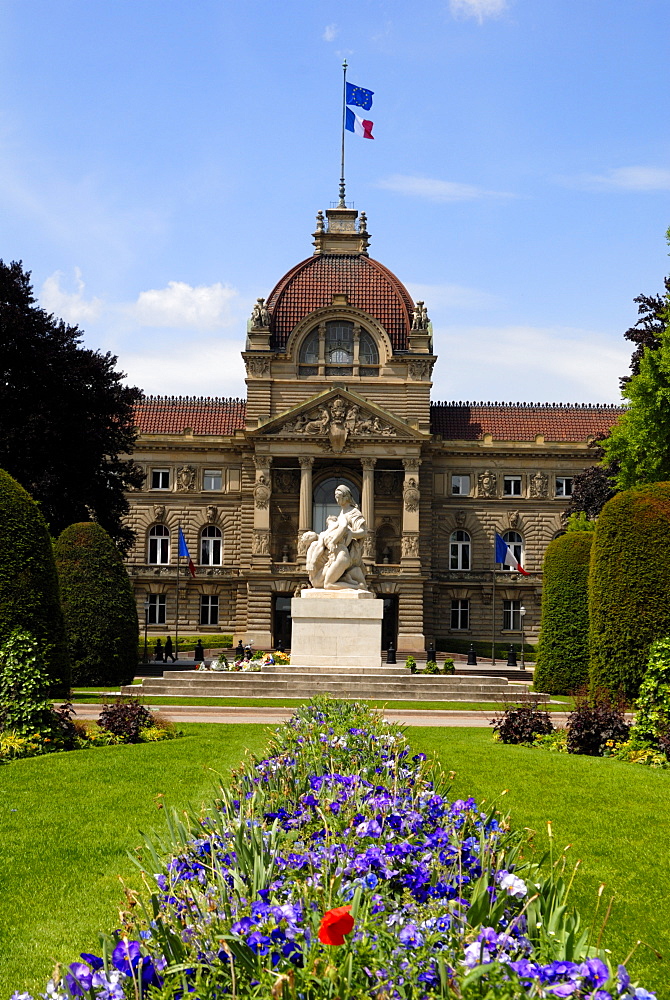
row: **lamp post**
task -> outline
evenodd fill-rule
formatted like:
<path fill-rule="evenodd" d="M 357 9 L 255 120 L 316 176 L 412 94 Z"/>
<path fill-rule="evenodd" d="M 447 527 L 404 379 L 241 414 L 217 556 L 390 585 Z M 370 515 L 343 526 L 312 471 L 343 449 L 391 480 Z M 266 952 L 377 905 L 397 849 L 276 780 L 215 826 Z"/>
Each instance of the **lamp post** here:
<path fill-rule="evenodd" d="M 147 595 L 144 604 L 145 615 L 144 628 L 144 651 L 143 660 L 144 664 L 148 664 L 148 623 L 150 603 Z"/>
<path fill-rule="evenodd" d="M 521 660 L 520 669 L 525 671 L 525 627 L 524 629 L 526 610 L 522 604 L 520 608 L 521 628 Z"/>

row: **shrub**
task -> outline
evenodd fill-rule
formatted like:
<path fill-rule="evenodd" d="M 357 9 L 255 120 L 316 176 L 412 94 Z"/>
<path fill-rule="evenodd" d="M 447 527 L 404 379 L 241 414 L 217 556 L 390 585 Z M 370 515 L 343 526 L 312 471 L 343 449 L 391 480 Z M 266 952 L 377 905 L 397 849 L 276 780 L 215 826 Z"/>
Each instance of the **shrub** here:
<path fill-rule="evenodd" d="M 72 664 L 72 679 L 74 684 L 85 685 L 97 684 L 112 685 L 131 682 L 137 666 L 138 622 L 136 606 L 130 581 L 119 553 L 107 532 L 96 522 L 83 522 L 69 526 L 63 531 L 56 543 L 55 550 L 66 629 Z"/>
<path fill-rule="evenodd" d="M 416 660 L 413 656 L 409 655 L 406 659 L 405 663 L 405 667 L 410 670 L 412 674 L 416 673 Z"/>
<path fill-rule="evenodd" d="M 499 741 L 508 744 L 531 743 L 536 736 L 552 733 L 554 728 L 550 717 L 548 713 L 529 703 L 515 706 L 508 706 L 501 717 L 493 721 L 494 734 Z"/>
<path fill-rule="evenodd" d="M 53 696 L 66 696 L 70 686 L 70 667 L 51 540 L 46 523 L 37 505 L 19 483 L 4 471 L 0 469 L 0 645 L 16 630 L 29 633 L 37 641 L 43 665 L 49 675 L 49 693 Z"/>
<path fill-rule="evenodd" d="M 134 698 L 118 698 L 113 705 L 105 704 L 98 720 L 100 728 L 121 738 L 123 742 L 134 743 L 141 742 L 141 730 L 149 728 L 153 725 L 154 719 L 151 711 Z"/>
<path fill-rule="evenodd" d="M 569 753 L 596 756 L 602 756 L 608 744 L 616 744 L 628 739 L 630 727 L 624 717 L 624 708 L 621 702 L 614 702 L 610 694 L 605 688 L 579 697 L 574 708 L 568 719 L 567 726 L 567 749 Z"/>
<path fill-rule="evenodd" d="M 440 671 L 436 661 L 432 660 L 428 660 L 424 672 L 425 674 L 436 675 L 440 673 Z"/>
<path fill-rule="evenodd" d="M 651 644 L 670 633 L 670 483 L 658 483 L 619 493 L 605 504 L 598 518 L 592 552 L 589 581 L 590 653 L 590 683 L 594 689 L 605 687 L 614 694 L 621 690 L 628 699 L 636 698 L 644 674 Z"/>
<path fill-rule="evenodd" d="M 655 641 L 651 646 L 647 669 L 635 704 L 636 716 L 630 734 L 632 739 L 644 741 L 656 746 L 660 744 L 667 745 L 670 726 L 670 637 Z"/>
<path fill-rule="evenodd" d="M 443 673 L 446 675 L 451 675 L 455 674 L 455 665 L 453 659 L 445 659 L 443 665 Z"/>
<path fill-rule="evenodd" d="M 0 730 L 10 730 L 17 734 L 25 735 L 38 733 L 52 725 L 53 719 L 51 704 L 48 698 L 50 679 L 35 638 L 26 632 L 15 631 L 0 649 Z"/>
<path fill-rule="evenodd" d="M 588 681 L 589 658 L 588 575 L 594 531 L 572 530 L 550 542 L 544 557 L 541 624 L 533 689 L 551 694 L 569 694 L 583 687 Z"/>

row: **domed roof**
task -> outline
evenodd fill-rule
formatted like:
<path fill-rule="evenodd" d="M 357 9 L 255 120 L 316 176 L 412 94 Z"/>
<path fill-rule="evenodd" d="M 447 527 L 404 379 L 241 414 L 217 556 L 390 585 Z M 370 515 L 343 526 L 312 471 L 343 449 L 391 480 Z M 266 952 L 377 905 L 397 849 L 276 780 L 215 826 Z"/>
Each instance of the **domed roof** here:
<path fill-rule="evenodd" d="M 334 294 L 346 294 L 348 304 L 371 315 L 382 325 L 390 337 L 394 352 L 408 350 L 413 303 L 405 287 L 390 270 L 364 253 L 318 253 L 298 264 L 283 277 L 271 292 L 267 304 L 271 315 L 272 349 L 283 350 L 294 327 L 314 310 L 331 305 Z"/>

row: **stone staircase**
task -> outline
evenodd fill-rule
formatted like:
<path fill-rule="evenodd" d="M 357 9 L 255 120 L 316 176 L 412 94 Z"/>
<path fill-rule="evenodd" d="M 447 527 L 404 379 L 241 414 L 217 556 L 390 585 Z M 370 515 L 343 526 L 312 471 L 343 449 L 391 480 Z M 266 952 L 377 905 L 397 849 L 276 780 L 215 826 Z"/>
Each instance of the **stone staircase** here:
<path fill-rule="evenodd" d="M 410 674 L 404 666 L 384 665 L 376 668 L 314 667 L 275 666 L 265 667 L 261 672 L 211 672 L 191 670 L 166 670 L 161 677 L 145 677 L 141 685 L 122 689 L 124 693 L 187 699 L 196 697 L 289 698 L 308 699 L 320 693 L 348 699 L 474 702 L 498 702 L 515 701 L 528 692 L 529 684 L 510 684 L 506 677 L 425 675 Z M 546 700 L 547 696 L 538 695 L 538 700 Z"/>

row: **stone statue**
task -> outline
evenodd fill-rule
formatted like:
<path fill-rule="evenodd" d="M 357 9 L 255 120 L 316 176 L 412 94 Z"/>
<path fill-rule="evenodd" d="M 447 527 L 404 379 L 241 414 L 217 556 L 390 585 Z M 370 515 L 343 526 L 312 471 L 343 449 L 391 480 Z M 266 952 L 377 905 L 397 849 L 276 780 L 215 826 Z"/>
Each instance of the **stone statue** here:
<path fill-rule="evenodd" d="M 341 509 L 339 516 L 332 515 L 327 518 L 326 528 L 318 535 L 314 532 L 304 532 L 301 539 L 304 545 L 309 539 L 306 561 L 306 567 L 313 588 L 329 590 L 355 590 L 367 592 L 362 560 L 361 541 L 366 535 L 367 529 L 362 513 L 355 505 L 348 487 L 340 484 L 335 491 L 335 498 Z"/>
<path fill-rule="evenodd" d="M 253 308 L 251 320 L 253 328 L 265 328 L 270 326 L 270 315 L 265 303 L 265 298 L 258 298 L 256 303 Z"/>
<path fill-rule="evenodd" d="M 411 329 L 417 331 L 423 329 L 423 308 L 424 304 L 422 300 L 417 300 L 416 305 L 413 311 Z"/>

